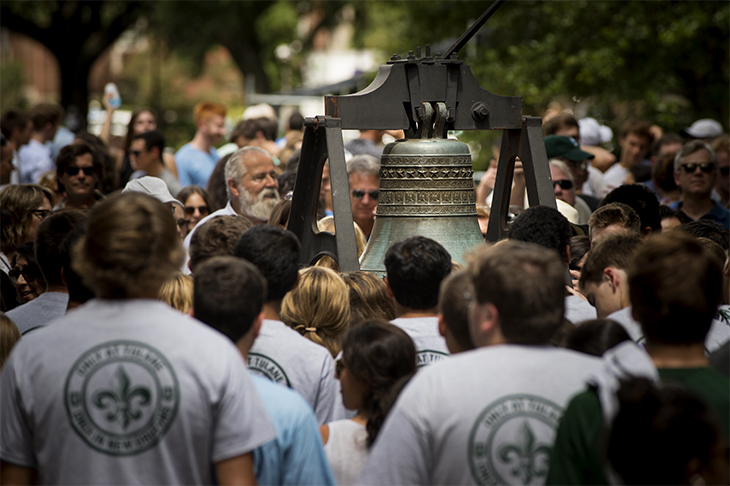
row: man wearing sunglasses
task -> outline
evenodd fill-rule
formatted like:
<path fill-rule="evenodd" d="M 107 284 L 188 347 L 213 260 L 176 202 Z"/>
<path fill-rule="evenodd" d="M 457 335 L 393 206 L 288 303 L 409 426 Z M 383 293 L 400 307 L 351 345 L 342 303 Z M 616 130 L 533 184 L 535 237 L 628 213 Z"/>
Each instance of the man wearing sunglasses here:
<path fill-rule="evenodd" d="M 378 202 L 380 180 L 379 175 L 380 163 L 376 157 L 365 154 L 361 154 L 353 157 L 347 164 L 348 179 L 351 199 L 352 213 L 354 222 L 358 224 L 368 239 L 371 234 L 375 219 L 375 214 Z"/>
<path fill-rule="evenodd" d="M 132 164 L 136 167 L 137 171 L 130 178 L 135 179 L 146 175 L 162 179 L 165 183 L 172 197 L 176 197 L 181 189 L 181 185 L 173 174 L 164 167 L 163 156 L 165 144 L 165 139 L 161 132 L 154 130 L 147 132 L 138 134 L 133 137 L 130 149 L 130 156 Z"/>
<path fill-rule="evenodd" d="M 712 200 L 711 195 L 717 175 L 717 157 L 713 149 L 702 141 L 696 140 L 684 145 L 675 158 L 674 164 L 675 174 L 675 181 L 682 191 L 682 200 L 674 206 L 682 211 L 694 220 L 701 219 L 710 219 L 723 225 L 726 229 L 730 229 L 730 212 Z"/>
<path fill-rule="evenodd" d="M 101 163 L 95 159 L 93 149 L 85 143 L 81 142 L 66 146 L 60 151 L 56 160 L 57 172 L 56 178 L 59 190 L 65 195 L 63 201 L 54 209 L 66 208 L 89 209 L 104 196 L 95 192 L 101 172 Z"/>

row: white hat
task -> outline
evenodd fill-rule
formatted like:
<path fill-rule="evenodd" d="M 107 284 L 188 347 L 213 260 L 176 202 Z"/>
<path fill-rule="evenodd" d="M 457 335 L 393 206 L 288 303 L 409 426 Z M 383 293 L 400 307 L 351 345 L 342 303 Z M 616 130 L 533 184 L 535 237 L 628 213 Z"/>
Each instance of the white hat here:
<path fill-rule="evenodd" d="M 723 134 L 723 129 L 720 123 L 712 119 L 701 119 L 696 121 L 689 127 L 682 130 L 683 133 L 691 137 L 699 139 L 714 138 Z"/>
<path fill-rule="evenodd" d="M 149 195 L 157 199 L 163 203 L 171 203 L 179 205 L 181 208 L 185 208 L 183 204 L 172 196 L 165 182 L 160 178 L 148 176 L 146 176 L 129 181 L 121 193 L 132 192 L 137 192 Z"/>
<path fill-rule="evenodd" d="M 594 118 L 587 117 L 578 121 L 580 133 L 581 144 L 588 146 L 598 146 L 599 144 L 611 141 L 613 137 L 613 133 L 610 127 L 602 125 Z"/>

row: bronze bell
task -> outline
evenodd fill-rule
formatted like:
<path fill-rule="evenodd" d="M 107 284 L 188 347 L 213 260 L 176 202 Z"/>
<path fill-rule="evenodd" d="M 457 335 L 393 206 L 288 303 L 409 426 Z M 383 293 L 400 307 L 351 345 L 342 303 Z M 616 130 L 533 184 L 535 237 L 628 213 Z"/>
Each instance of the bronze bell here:
<path fill-rule="evenodd" d="M 385 146 L 381 157 L 380 180 L 380 192 L 374 225 L 369 242 L 360 260 L 360 269 L 381 276 L 385 274 L 384 258 L 388 249 L 393 243 L 412 236 L 421 235 L 439 242 L 450 254 L 453 260 L 464 264 L 464 254 L 484 241 L 477 219 L 472 163 L 469 148 L 465 143 L 445 138 L 446 132 L 439 123 L 442 113 L 437 113 L 436 129 L 427 130 L 428 138 L 421 138 L 398 140 Z"/>

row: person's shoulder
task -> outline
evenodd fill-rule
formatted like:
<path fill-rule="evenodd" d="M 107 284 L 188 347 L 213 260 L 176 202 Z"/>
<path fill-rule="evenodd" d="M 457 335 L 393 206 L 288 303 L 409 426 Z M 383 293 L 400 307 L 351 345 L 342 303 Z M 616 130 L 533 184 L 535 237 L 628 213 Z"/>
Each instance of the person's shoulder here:
<path fill-rule="evenodd" d="M 314 415 L 310 405 L 298 392 L 281 384 L 276 383 L 266 378 L 255 373 L 251 373 L 250 375 L 258 393 L 267 411 L 275 412 L 277 416 L 294 418 L 298 415 Z"/>

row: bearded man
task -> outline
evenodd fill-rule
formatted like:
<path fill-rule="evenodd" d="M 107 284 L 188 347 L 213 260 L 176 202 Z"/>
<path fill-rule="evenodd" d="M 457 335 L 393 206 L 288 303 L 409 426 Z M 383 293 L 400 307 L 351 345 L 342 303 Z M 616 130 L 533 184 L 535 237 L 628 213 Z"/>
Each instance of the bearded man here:
<path fill-rule="evenodd" d="M 224 170 L 229 199 L 226 207 L 215 212 L 204 218 L 190 231 L 184 242 L 184 248 L 187 256 L 192 236 L 197 228 L 212 218 L 225 215 L 237 215 L 246 217 L 251 220 L 254 224 L 267 222 L 273 208 L 279 200 L 278 183 L 273 161 L 268 152 L 258 147 L 247 146 L 236 151 L 227 162 Z M 187 258 L 182 271 L 188 274 Z"/>

